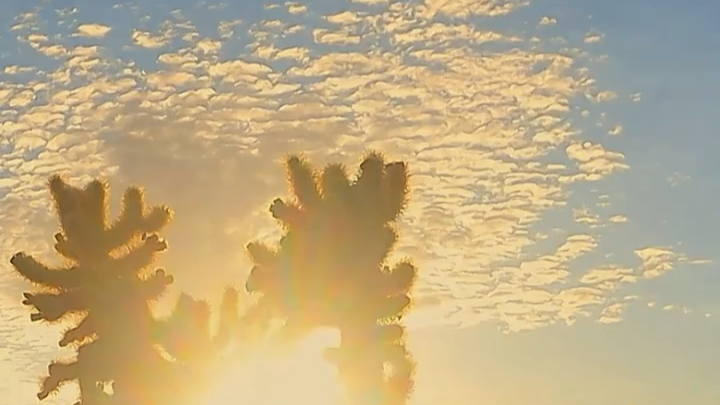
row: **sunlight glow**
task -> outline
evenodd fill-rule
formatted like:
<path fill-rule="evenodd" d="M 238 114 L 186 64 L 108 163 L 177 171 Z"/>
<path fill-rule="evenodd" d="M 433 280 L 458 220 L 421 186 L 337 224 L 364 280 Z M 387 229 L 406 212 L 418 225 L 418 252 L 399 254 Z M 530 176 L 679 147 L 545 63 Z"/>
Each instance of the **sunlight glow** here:
<path fill-rule="evenodd" d="M 324 348 L 336 345 L 339 341 L 339 334 L 332 330 L 320 330 L 303 339 L 290 353 L 271 353 L 267 348 L 232 372 L 226 374 L 222 379 L 218 380 L 215 388 L 210 390 L 210 395 L 195 405 L 228 405 L 240 403 L 249 403 L 257 405 L 274 405 L 297 402 L 299 398 L 304 403 L 319 405 L 342 405 L 342 390 L 334 368 L 321 357 Z"/>

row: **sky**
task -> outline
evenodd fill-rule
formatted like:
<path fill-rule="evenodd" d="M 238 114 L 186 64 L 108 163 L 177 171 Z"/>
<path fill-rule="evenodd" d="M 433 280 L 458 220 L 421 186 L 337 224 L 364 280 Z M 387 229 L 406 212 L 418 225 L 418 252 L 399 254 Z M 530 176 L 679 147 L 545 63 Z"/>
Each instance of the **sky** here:
<path fill-rule="evenodd" d="M 401 238 L 395 257 L 411 256 L 421 269 L 409 340 L 419 366 L 414 404 L 491 405 L 715 405 L 720 403 L 720 351 L 715 338 L 720 335 L 720 277 L 714 243 L 720 220 L 715 204 L 720 188 L 714 178 L 720 163 L 714 156 L 720 144 L 711 120 L 720 103 L 720 24 L 720 3 L 712 1 L 588 0 L 315 0 L 301 3 L 146 1 L 132 3 L 10 0 L 4 3 L 0 27 L 0 257 L 23 251 L 54 260 L 49 246 L 56 226 L 44 180 L 53 173 L 65 173 L 78 184 L 100 175 L 111 183 L 115 209 L 124 186 L 144 185 L 149 201 L 173 206 L 177 216 L 165 235 L 171 247 L 159 262 L 176 276 L 175 290 L 214 300 L 226 285 L 242 285 L 250 266 L 242 248 L 248 241 L 277 239 L 278 231 L 267 211 L 268 202 L 287 193 L 281 160 L 287 153 L 302 152 L 318 165 L 334 161 L 356 166 L 367 149 L 381 149 L 390 160 L 407 160 L 411 171 L 411 202 L 399 226 Z M 38 380 L 50 359 L 63 353 L 54 348 L 60 328 L 31 324 L 19 294 L 28 287 L 13 273 L 7 261 L 0 261 L 0 399 L 0 404 L 34 405 Z M 74 393 L 66 390 L 47 404 L 66 404 Z"/>

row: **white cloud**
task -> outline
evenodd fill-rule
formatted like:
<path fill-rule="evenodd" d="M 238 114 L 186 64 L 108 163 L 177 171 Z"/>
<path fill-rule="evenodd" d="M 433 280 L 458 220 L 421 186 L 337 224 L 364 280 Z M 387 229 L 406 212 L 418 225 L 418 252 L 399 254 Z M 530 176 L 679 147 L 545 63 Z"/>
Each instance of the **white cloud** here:
<path fill-rule="evenodd" d="M 133 30 L 131 36 L 133 43 L 139 46 L 147 48 L 160 48 L 168 45 L 169 39 L 165 37 L 153 35 L 153 34 L 147 31 L 137 30 Z"/>
<path fill-rule="evenodd" d="M 596 100 L 599 102 L 605 102 L 612 101 L 616 99 L 617 99 L 617 94 L 611 91 L 600 91 L 596 96 Z"/>
<path fill-rule="evenodd" d="M 663 247 L 646 247 L 635 251 L 635 254 L 639 257 L 642 262 L 642 273 L 645 278 L 653 278 L 658 277 L 671 270 L 675 267 L 678 261 L 681 257 L 671 249 Z"/>
<path fill-rule="evenodd" d="M 102 24 L 96 23 L 79 24 L 74 35 L 76 36 L 97 38 L 101 38 L 108 34 L 111 30 L 111 27 Z"/>
<path fill-rule="evenodd" d="M 626 303 L 614 303 L 604 308 L 598 321 L 600 323 L 608 324 L 620 322 L 622 318 L 623 313 L 627 305 Z"/>
<path fill-rule="evenodd" d="M 638 278 L 632 269 L 614 266 L 606 266 L 604 267 L 594 268 L 585 274 L 580 279 L 580 283 L 584 284 L 593 285 L 600 289 L 612 292 L 613 291 L 619 288 L 622 283 L 632 283 L 636 282 Z"/>
<path fill-rule="evenodd" d="M 591 227 L 597 227 L 600 223 L 600 219 L 598 215 L 591 212 L 586 208 L 573 209 L 574 213 L 575 222 L 585 224 Z"/>
<path fill-rule="evenodd" d="M 667 179 L 667 180 L 670 184 L 672 188 L 690 179 L 690 176 L 686 175 L 676 172 L 672 173 Z"/>
<path fill-rule="evenodd" d="M 215 54 L 222 48 L 222 44 L 220 41 L 208 38 L 203 38 L 196 42 L 195 46 L 195 50 L 196 50 L 204 54 Z"/>
<path fill-rule="evenodd" d="M 570 159 L 576 162 L 581 172 L 581 176 L 588 180 L 597 180 L 615 171 L 629 169 L 628 165 L 624 163 L 624 155 L 618 152 L 613 152 L 605 150 L 601 144 L 585 141 L 570 144 L 566 149 L 566 153 Z"/>
<path fill-rule="evenodd" d="M 357 12 L 349 10 L 345 10 L 331 15 L 323 16 L 327 21 L 336 24 L 340 24 L 344 25 L 355 24 L 363 21 L 363 18 L 359 16 Z"/>
<path fill-rule="evenodd" d="M 421 10 L 425 16 L 433 16 L 438 13 L 454 17 L 463 18 L 473 15 L 498 16 L 507 14 L 519 7 L 527 5 L 530 1 L 518 0 L 424 0 L 424 6 Z M 374 1 L 372 0 L 363 0 L 366 1 Z"/>
<path fill-rule="evenodd" d="M 242 24 L 242 19 L 234 19 L 232 20 L 223 20 L 218 23 L 218 33 L 222 39 L 226 39 L 231 37 L 235 32 L 236 27 Z"/>
<path fill-rule="evenodd" d="M 3 68 L 3 73 L 6 74 L 10 75 L 28 73 L 32 72 L 36 70 L 37 69 L 33 67 L 23 66 L 12 65 L 8 65 Z"/>
<path fill-rule="evenodd" d="M 555 25 L 557 22 L 556 18 L 547 16 L 543 16 L 540 21 L 539 24 L 539 25 L 546 26 L 551 25 Z"/>
<path fill-rule="evenodd" d="M 310 51 L 308 48 L 300 47 L 292 47 L 281 49 L 276 48 L 272 44 L 267 46 L 258 46 L 255 50 L 254 54 L 260 58 L 270 60 L 278 60 L 283 59 L 296 61 L 304 63 L 310 60 Z"/>
<path fill-rule="evenodd" d="M 317 28 L 312 31 L 312 35 L 315 42 L 325 44 L 340 45 L 355 44 L 359 44 L 361 39 L 360 36 L 353 34 L 351 30 L 343 29 L 337 30 L 333 30 L 321 28 Z"/>
<path fill-rule="evenodd" d="M 615 125 L 610 129 L 608 133 L 613 136 L 617 136 L 623 133 L 623 129 L 624 129 L 622 125 Z"/>
<path fill-rule="evenodd" d="M 296 2 L 286 2 L 285 4 L 289 13 L 294 15 L 307 13 L 308 9 L 306 5 Z"/>
<path fill-rule="evenodd" d="M 587 34 L 586 33 L 584 40 L 585 43 L 595 43 L 599 42 L 604 38 L 604 34 L 599 33 L 595 32 L 591 32 Z"/>
<path fill-rule="evenodd" d="M 197 56 L 188 52 L 183 53 L 163 53 L 158 56 L 158 62 L 169 65 L 181 66 L 185 64 L 195 64 L 199 60 Z"/>
<path fill-rule="evenodd" d="M 65 170 L 76 177 L 106 175 L 117 185 L 129 182 L 145 185 L 153 198 L 176 207 L 178 225 L 167 234 L 172 246 L 166 264 L 178 274 L 178 286 L 192 292 L 213 290 L 238 280 L 237 269 L 247 265 L 239 247 L 257 235 L 274 235 L 275 224 L 265 215 L 267 201 L 284 192 L 283 172 L 276 161 L 287 152 L 302 150 L 319 161 L 337 160 L 354 165 L 365 148 L 382 148 L 390 158 L 408 159 L 412 172 L 412 201 L 400 225 L 400 253 L 414 256 L 423 270 L 416 295 L 439 322 L 460 323 L 495 322 L 508 331 L 536 328 L 605 311 L 610 320 L 610 303 L 623 284 L 639 279 L 635 273 L 600 258 L 590 271 L 574 268 L 603 243 L 601 215 L 568 198 L 572 185 L 604 179 L 628 167 L 622 153 L 579 139 L 580 130 L 568 118 L 579 96 L 612 103 L 611 92 L 595 89 L 589 70 L 575 67 L 582 59 L 534 46 L 533 39 L 506 35 L 462 21 L 465 16 L 508 14 L 526 1 L 426 1 L 422 5 L 394 1 L 327 16 L 319 24 L 306 16 L 285 16 L 289 21 L 274 19 L 245 23 L 252 43 L 248 46 L 233 32 L 240 23 L 227 8 L 218 13 L 217 39 L 177 18 L 193 12 L 171 14 L 157 34 L 135 28 L 131 40 L 157 59 L 157 67 L 129 60 L 123 49 L 103 51 L 108 43 L 100 37 L 97 46 L 71 47 L 38 31 L 27 37 L 37 51 L 58 58 L 58 67 L 32 82 L 0 85 L 0 104 L 9 111 L 0 116 L 1 133 L 14 149 L 0 158 L 10 177 L 1 179 L 0 213 L 0 225 L 8 236 L 0 241 L 0 253 L 7 254 L 20 247 L 40 250 L 48 248 L 35 237 L 53 228 L 43 181 L 48 173 Z M 553 234 L 541 243 L 536 230 L 564 227 L 546 222 L 548 214 L 567 209 L 567 224 L 581 231 Z M 647 252 L 641 254 L 645 276 L 662 272 L 663 266 Z M 186 273 L 197 268 L 220 268 L 212 280 L 194 280 Z M 308 31 L 321 46 L 305 47 L 293 42 Z M 627 218 L 616 214 L 608 222 L 623 223 Z M 493 40 L 493 51 L 476 46 Z"/>
<path fill-rule="evenodd" d="M 27 40 L 32 44 L 38 44 L 48 42 L 49 39 L 46 35 L 34 33 L 32 33 L 28 35 Z"/>

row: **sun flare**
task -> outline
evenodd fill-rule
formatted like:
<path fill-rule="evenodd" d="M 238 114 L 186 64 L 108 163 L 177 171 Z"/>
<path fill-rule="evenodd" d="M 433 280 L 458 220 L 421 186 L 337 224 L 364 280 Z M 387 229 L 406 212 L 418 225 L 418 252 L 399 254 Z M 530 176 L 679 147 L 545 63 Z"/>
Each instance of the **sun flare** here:
<path fill-rule="evenodd" d="M 256 405 L 275 405 L 294 402 L 311 403 L 317 405 L 342 405 L 342 390 L 334 367 L 323 359 L 322 352 L 324 348 L 337 345 L 339 341 L 339 334 L 332 330 L 321 330 L 313 333 L 298 343 L 290 353 L 272 353 L 266 348 L 218 380 L 204 399 L 193 405 L 233 405 L 239 403 L 248 403 Z"/>

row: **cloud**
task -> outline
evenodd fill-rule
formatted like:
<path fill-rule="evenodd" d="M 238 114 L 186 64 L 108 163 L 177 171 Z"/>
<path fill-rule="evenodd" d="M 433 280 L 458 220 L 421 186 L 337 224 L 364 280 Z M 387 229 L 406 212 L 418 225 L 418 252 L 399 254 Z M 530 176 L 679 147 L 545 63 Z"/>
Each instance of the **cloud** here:
<path fill-rule="evenodd" d="M 212 55 L 218 53 L 222 47 L 222 43 L 217 40 L 207 38 L 203 38 L 195 43 L 194 50 L 199 52 L 199 53 Z"/>
<path fill-rule="evenodd" d="M 587 34 L 586 33 L 584 40 L 584 42 L 589 44 L 591 43 L 595 43 L 599 42 L 604 38 L 604 34 L 599 33 L 595 32 L 591 32 Z"/>
<path fill-rule="evenodd" d="M 26 67 L 14 65 L 8 65 L 4 67 L 3 72 L 4 74 L 11 75 L 27 73 L 33 72 L 37 69 L 33 67 Z"/>
<path fill-rule="evenodd" d="M 628 165 L 624 163 L 624 154 L 617 152 L 607 151 L 601 144 L 593 143 L 588 140 L 583 142 L 575 142 L 566 147 L 567 156 L 576 163 L 580 171 L 578 175 L 568 177 L 566 181 L 574 181 L 581 177 L 587 180 L 597 180 L 615 171 L 629 169 Z"/>
<path fill-rule="evenodd" d="M 677 263 L 683 256 L 679 255 L 671 249 L 662 247 L 646 247 L 635 251 L 635 254 L 639 257 L 642 262 L 642 275 L 647 278 L 656 278 L 673 269 Z"/>
<path fill-rule="evenodd" d="M 57 349 L 57 337 L 63 329 L 58 326 L 50 326 L 40 323 L 30 323 L 28 310 L 20 305 L 20 299 L 6 297 L 0 294 L 0 305 L 3 309 L 0 313 L 0 321 L 3 325 L 0 337 L 0 344 L 2 355 L 0 359 L 0 372 L 4 377 L 0 382 L 0 391 L 8 403 L 23 404 L 28 403 L 30 398 L 34 398 L 37 391 L 38 383 L 37 376 L 46 374 L 46 366 L 49 361 L 59 355 L 67 357 L 70 351 Z M 71 403 L 76 397 L 77 388 L 73 387 L 68 390 L 62 390 L 59 395 L 49 399 L 53 404 Z"/>
<path fill-rule="evenodd" d="M 496 16 L 505 15 L 513 11 L 517 8 L 529 4 L 529 1 L 513 0 L 506 1 L 498 0 L 424 0 L 424 3 L 420 10 L 425 16 L 431 17 L 437 14 L 444 14 L 448 16 L 459 18 L 465 18 L 473 15 Z M 365 1 L 373 1 L 377 2 L 377 0 L 362 0 Z"/>
<path fill-rule="evenodd" d="M 632 283 L 636 282 L 638 278 L 632 269 L 614 266 L 607 266 L 603 267 L 595 268 L 584 274 L 580 279 L 580 283 L 594 286 L 600 289 L 608 291 L 613 291 L 619 288 L 621 283 Z"/>
<path fill-rule="evenodd" d="M 333 160 L 355 165 L 366 148 L 382 148 L 390 159 L 406 159 L 413 174 L 410 205 L 398 228 L 401 235 L 397 256 L 412 255 L 422 270 L 416 295 L 420 304 L 416 317 L 457 325 L 494 322 L 505 332 L 537 328 L 596 315 L 616 299 L 622 284 L 642 279 L 622 265 L 594 257 L 603 244 L 602 230 L 623 221 L 618 214 L 607 221 L 570 196 L 579 184 L 598 182 L 630 168 L 622 153 L 581 137 L 582 131 L 569 117 L 581 99 L 613 102 L 610 91 L 596 88 L 585 59 L 536 45 L 548 39 L 505 34 L 471 23 L 470 15 L 502 17 L 527 3 L 520 1 L 426 1 L 421 4 L 401 2 L 355 5 L 349 10 L 325 16 L 311 9 L 301 17 L 278 12 L 290 20 L 239 21 L 226 7 L 216 21 L 192 20 L 192 10 L 159 17 L 160 29 L 135 28 L 130 39 L 135 45 L 154 50 L 138 59 L 136 47 L 119 48 L 103 37 L 94 46 L 74 46 L 38 29 L 27 43 L 38 52 L 58 59 L 37 79 L 3 80 L 0 89 L 2 143 L 0 190 L 0 224 L 7 237 L 0 239 L 0 255 L 8 256 L 17 249 L 46 253 L 54 226 L 44 182 L 49 173 L 66 172 L 76 181 L 97 176 L 108 176 L 113 186 L 115 209 L 122 187 L 133 182 L 147 187 L 149 200 L 169 204 L 177 211 L 177 220 L 167 232 L 171 251 L 160 262 L 177 276 L 178 287 L 205 296 L 215 295 L 225 284 L 241 284 L 249 265 L 241 247 L 253 238 L 272 239 L 279 232 L 267 212 L 268 201 L 285 192 L 285 179 L 279 161 L 286 153 L 302 151 L 320 164 Z M 663 274 L 663 260 L 642 249 L 643 275 Z M 577 266 L 591 257 L 595 266 L 588 272 Z M 1 283 L 17 285 L 3 267 Z M 239 23 L 251 38 L 233 34 Z M 196 278 L 193 274 L 211 271 L 214 277 Z M 316 43 L 306 41 L 309 32 Z"/>
<path fill-rule="evenodd" d="M 601 102 L 606 102 L 611 101 L 617 99 L 617 95 L 615 92 L 609 91 L 600 91 L 596 96 L 596 101 Z"/>
<path fill-rule="evenodd" d="M 516 37 L 508 37 L 492 31 L 482 31 L 468 25 L 452 25 L 436 22 L 430 25 L 416 28 L 403 32 L 395 33 L 394 38 L 396 44 L 408 45 L 412 43 L 422 43 L 426 45 L 438 45 L 452 41 L 465 40 L 475 43 L 482 43 L 494 41 L 500 41 L 517 42 L 521 40 Z"/>
<path fill-rule="evenodd" d="M 89 24 L 79 24 L 74 35 L 74 36 L 87 37 L 97 38 L 101 38 L 108 34 L 111 30 L 111 27 L 97 23 L 91 23 Z"/>
<path fill-rule="evenodd" d="M 226 39 L 231 37 L 235 32 L 234 28 L 242 24 L 242 19 L 234 19 L 230 20 L 219 21 L 217 30 L 221 38 Z"/>
<path fill-rule="evenodd" d="M 363 21 L 363 18 L 359 16 L 357 12 L 349 10 L 345 10 L 334 14 L 328 15 L 324 17 L 328 22 L 335 24 L 347 25 L 350 24 L 355 24 Z"/>
<path fill-rule="evenodd" d="M 389 0 L 350 0 L 351 2 L 356 3 L 372 5 L 384 4 L 388 3 Z"/>
<path fill-rule="evenodd" d="M 690 176 L 686 175 L 677 172 L 673 172 L 667 179 L 667 180 L 670 184 L 671 187 L 674 187 L 690 179 Z"/>
<path fill-rule="evenodd" d="M 617 136 L 623 133 L 623 126 L 621 125 L 614 125 L 608 132 L 609 134 L 613 136 Z"/>
<path fill-rule="evenodd" d="M 595 227 L 600 225 L 600 219 L 598 215 L 592 213 L 586 208 L 580 208 L 578 209 L 574 209 L 574 218 L 577 223 L 586 224 L 591 227 Z"/>
<path fill-rule="evenodd" d="M 543 16 L 538 24 L 542 26 L 555 25 L 557 22 L 556 18 L 551 17 L 547 16 Z"/>
<path fill-rule="evenodd" d="M 294 2 L 286 2 L 285 4 L 289 13 L 294 15 L 307 13 L 308 10 L 306 6 L 300 3 Z"/>
<path fill-rule="evenodd" d="M 601 315 L 597 322 L 601 323 L 608 324 L 620 322 L 622 320 L 622 316 L 627 304 L 625 303 L 615 303 L 606 307 L 602 310 Z"/>
<path fill-rule="evenodd" d="M 182 66 L 194 67 L 199 60 L 197 56 L 191 53 L 174 53 L 170 52 L 168 53 L 164 53 L 159 55 L 157 61 L 163 64 L 171 65 L 175 65 L 182 68 Z"/>
<path fill-rule="evenodd" d="M 160 36 L 156 36 L 147 31 L 137 30 L 133 30 L 131 36 L 132 42 L 137 45 L 146 48 L 160 48 L 166 46 L 170 40 L 168 38 Z"/>
<path fill-rule="evenodd" d="M 325 44 L 340 45 L 359 44 L 361 39 L 360 36 L 354 34 L 351 30 L 347 29 L 333 30 L 321 28 L 317 28 L 312 31 L 312 35 L 315 42 Z"/>
<path fill-rule="evenodd" d="M 280 49 L 271 44 L 266 46 L 258 46 L 255 50 L 254 54 L 259 58 L 267 60 L 280 60 L 282 59 L 295 61 L 304 63 L 310 60 L 310 49 L 303 47 L 291 47 Z"/>

